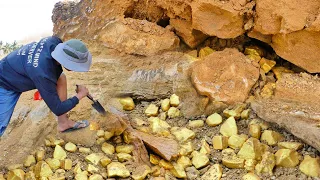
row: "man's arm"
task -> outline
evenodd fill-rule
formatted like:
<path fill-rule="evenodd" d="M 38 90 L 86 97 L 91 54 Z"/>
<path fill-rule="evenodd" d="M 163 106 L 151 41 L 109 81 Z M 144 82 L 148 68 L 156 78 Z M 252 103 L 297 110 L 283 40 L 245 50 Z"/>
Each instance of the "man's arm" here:
<path fill-rule="evenodd" d="M 50 109 L 55 115 L 59 116 L 64 114 L 68 112 L 76 106 L 79 102 L 79 100 L 83 98 L 83 95 L 79 94 L 62 102 L 59 97 L 57 91 L 56 87 L 56 83 L 45 77 L 37 76 L 39 77 L 34 78 L 33 80 L 35 84 L 37 89 L 39 90 L 40 94 Z"/>

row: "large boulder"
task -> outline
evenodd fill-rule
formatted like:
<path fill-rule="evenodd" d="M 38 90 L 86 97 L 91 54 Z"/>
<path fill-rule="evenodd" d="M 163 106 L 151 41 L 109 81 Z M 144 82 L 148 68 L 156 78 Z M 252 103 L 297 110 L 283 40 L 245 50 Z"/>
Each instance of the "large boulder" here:
<path fill-rule="evenodd" d="M 320 54 L 320 31 L 311 31 L 307 30 L 296 31 L 289 34 L 277 34 L 272 37 L 272 46 L 278 55 L 296 65 L 302 68 L 311 73 L 316 73 L 320 72 L 320 60 L 319 62 Z"/>
<path fill-rule="evenodd" d="M 226 49 L 223 51 L 213 53 L 205 58 L 204 60 L 196 62 L 193 68 L 191 77 L 194 85 L 198 92 L 202 95 L 208 96 L 211 100 L 223 102 L 228 104 L 232 104 L 240 102 L 243 102 L 247 99 L 249 92 L 254 84 L 255 84 L 259 77 L 259 66 L 253 62 L 244 55 L 235 49 Z"/>
<path fill-rule="evenodd" d="M 317 101 L 320 97 L 319 91 L 320 81 L 317 77 L 305 74 L 285 74 L 276 84 L 276 88 L 274 92 L 274 96 L 272 98 L 264 99 L 258 99 L 252 102 L 251 106 L 257 115 L 264 120 L 275 123 L 286 129 L 294 135 L 320 151 L 320 132 L 318 126 L 320 122 L 319 111 L 320 113 L 320 103 Z"/>
<path fill-rule="evenodd" d="M 101 36 L 99 39 L 106 47 L 115 49 L 121 52 L 124 52 L 129 54 L 146 55 L 152 55 L 168 50 L 172 50 L 176 49 L 179 45 L 179 38 L 172 32 L 153 23 L 144 20 L 140 20 L 127 18 L 123 20 L 116 20 L 112 21 L 105 26 L 101 32 Z"/>
<path fill-rule="evenodd" d="M 234 38 L 244 33 L 244 28 L 243 30 L 244 22 L 244 17 L 239 13 L 242 11 L 234 9 L 234 5 L 233 1 L 220 1 L 198 0 L 193 1 L 191 6 L 192 8 L 192 22 L 193 28 L 199 30 L 208 35 L 212 36 L 216 36 L 220 38 Z M 244 0 L 243 5 L 247 4 Z"/>
<path fill-rule="evenodd" d="M 320 5 L 320 1 L 316 0 L 281 0 L 277 1 L 271 0 L 256 0 L 256 14 L 255 21 L 254 30 L 259 32 L 263 34 L 276 34 L 280 33 L 287 34 L 292 32 L 301 30 L 309 26 L 311 22 L 315 19 L 315 15 L 317 15 L 319 11 L 318 12 Z"/>

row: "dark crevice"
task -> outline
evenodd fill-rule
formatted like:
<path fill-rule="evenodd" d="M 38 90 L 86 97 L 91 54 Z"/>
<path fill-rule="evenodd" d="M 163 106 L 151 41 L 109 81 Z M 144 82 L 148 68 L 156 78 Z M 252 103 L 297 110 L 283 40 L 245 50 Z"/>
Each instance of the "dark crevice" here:
<path fill-rule="evenodd" d="M 168 17 L 163 17 L 165 18 L 161 18 L 157 23 L 157 25 L 158 25 L 165 28 L 166 27 L 170 24 L 170 18 Z"/>

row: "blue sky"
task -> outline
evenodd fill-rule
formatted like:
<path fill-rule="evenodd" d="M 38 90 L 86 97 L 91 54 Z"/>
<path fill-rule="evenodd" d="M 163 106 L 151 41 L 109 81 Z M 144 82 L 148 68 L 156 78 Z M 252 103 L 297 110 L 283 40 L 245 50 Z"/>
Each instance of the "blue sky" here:
<path fill-rule="evenodd" d="M 51 35 L 52 30 L 53 26 L 51 19 L 52 11 L 55 3 L 60 0 L 0 0 L 0 40 L 7 42 L 12 42 L 15 40 L 19 41 L 26 40 L 36 40 L 38 36 Z"/>

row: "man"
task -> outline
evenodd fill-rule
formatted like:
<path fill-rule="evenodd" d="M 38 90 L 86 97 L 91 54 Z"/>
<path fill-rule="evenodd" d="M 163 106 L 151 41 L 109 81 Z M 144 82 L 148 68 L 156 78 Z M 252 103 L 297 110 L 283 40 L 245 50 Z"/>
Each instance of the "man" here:
<path fill-rule="evenodd" d="M 77 122 L 69 120 L 66 113 L 72 109 L 78 104 L 80 100 L 88 95 L 88 89 L 85 87 L 80 85 L 77 89 L 77 94 L 71 98 L 67 99 L 67 82 L 65 74 L 63 72 L 62 66 L 69 71 L 84 72 L 89 71 L 92 61 L 92 57 L 85 44 L 80 41 L 75 39 L 67 41 L 63 43 L 58 37 L 48 37 L 36 42 L 26 45 L 11 53 L 6 57 L 0 61 L 0 137 L 2 136 L 5 130 L 8 125 L 16 104 L 22 92 L 28 91 L 36 88 L 50 109 L 58 118 L 58 131 L 62 132 L 74 130 L 86 127 L 90 124 L 86 120 Z"/>

